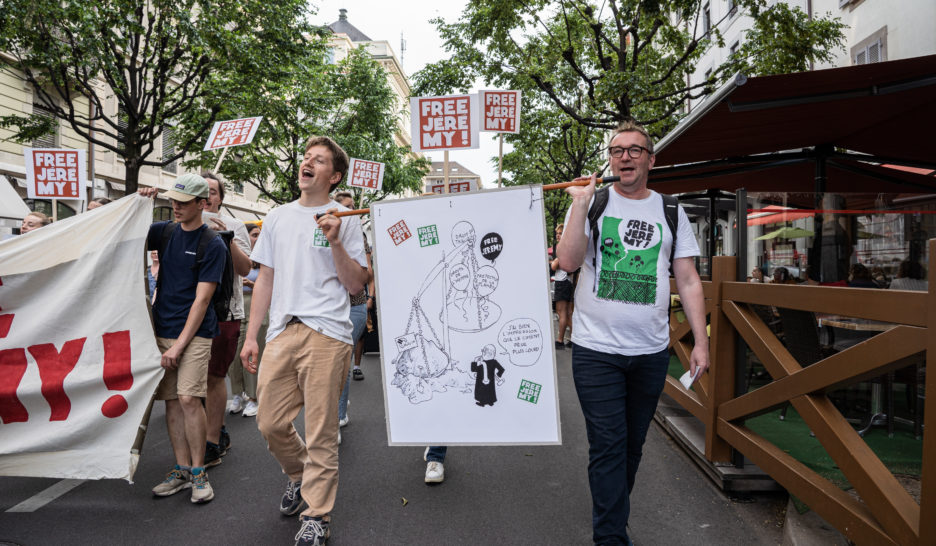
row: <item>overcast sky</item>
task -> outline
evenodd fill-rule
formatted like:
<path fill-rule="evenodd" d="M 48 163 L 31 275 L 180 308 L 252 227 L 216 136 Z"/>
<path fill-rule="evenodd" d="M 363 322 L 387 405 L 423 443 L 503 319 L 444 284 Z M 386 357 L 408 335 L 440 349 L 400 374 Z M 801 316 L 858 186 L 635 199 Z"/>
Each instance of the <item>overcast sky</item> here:
<path fill-rule="evenodd" d="M 402 65 L 408 78 L 425 65 L 447 57 L 443 44 L 430 20 L 439 16 L 450 22 L 456 20 L 467 2 L 460 0 L 445 2 L 421 0 L 408 0 L 404 3 L 369 0 L 312 0 L 311 4 L 317 13 L 312 17 L 312 23 L 325 25 L 338 21 L 340 8 L 348 9 L 348 21 L 373 40 L 389 42 L 397 57 L 402 59 Z M 497 165 L 490 160 L 498 155 L 497 134 L 481 132 L 480 149 L 450 151 L 450 161 L 456 161 L 481 176 L 483 185 L 488 188 L 495 187 L 497 182 Z M 432 160 L 443 161 L 443 152 L 436 152 L 431 155 Z M 406 52 L 401 52 L 401 34 L 406 43 Z M 505 152 L 511 148 L 505 144 Z M 478 88 L 470 90 L 476 92 Z"/>

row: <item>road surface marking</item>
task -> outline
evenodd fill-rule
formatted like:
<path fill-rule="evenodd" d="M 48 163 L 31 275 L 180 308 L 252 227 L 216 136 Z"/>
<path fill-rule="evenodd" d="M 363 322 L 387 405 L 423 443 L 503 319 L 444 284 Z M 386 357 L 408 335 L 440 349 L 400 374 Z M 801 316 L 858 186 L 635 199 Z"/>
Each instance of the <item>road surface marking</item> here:
<path fill-rule="evenodd" d="M 56 483 L 44 490 L 24 501 L 10 508 L 5 512 L 12 513 L 18 512 L 23 513 L 33 512 L 46 505 L 70 491 L 85 482 L 87 480 L 75 479 L 65 479 Z"/>

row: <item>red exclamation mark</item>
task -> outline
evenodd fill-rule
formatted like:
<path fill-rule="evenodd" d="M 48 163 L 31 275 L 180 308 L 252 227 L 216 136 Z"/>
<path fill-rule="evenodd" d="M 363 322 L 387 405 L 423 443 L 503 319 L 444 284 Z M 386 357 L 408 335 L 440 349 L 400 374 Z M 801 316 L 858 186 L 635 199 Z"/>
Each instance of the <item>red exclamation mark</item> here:
<path fill-rule="evenodd" d="M 0 314 L 0 339 L 4 338 L 8 335 L 12 322 L 14 318 L 14 314 L 11 313 L 7 314 Z M 0 286 L 2 286 L 2 279 L 0 279 Z M 0 311 L 2 311 L 2 307 L 0 307 Z"/>
<path fill-rule="evenodd" d="M 131 355 L 130 334 L 129 330 L 103 334 L 104 359 L 103 378 L 105 385 L 109 390 L 128 390 L 132 387 L 133 379 L 131 368 Z M 128 410 L 128 402 L 122 395 L 116 394 L 107 399 L 103 404 L 101 409 L 103 415 L 109 418 L 115 418 L 120 416 Z"/>

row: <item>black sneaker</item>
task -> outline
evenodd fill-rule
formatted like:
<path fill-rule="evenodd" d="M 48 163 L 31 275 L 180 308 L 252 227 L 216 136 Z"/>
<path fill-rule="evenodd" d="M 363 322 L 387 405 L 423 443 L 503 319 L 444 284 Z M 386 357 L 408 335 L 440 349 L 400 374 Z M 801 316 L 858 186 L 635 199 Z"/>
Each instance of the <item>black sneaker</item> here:
<path fill-rule="evenodd" d="M 206 448 L 204 458 L 204 467 L 212 467 L 221 464 L 223 454 L 219 445 L 211 442 L 206 442 Z"/>
<path fill-rule="evenodd" d="M 220 432 L 219 440 L 218 444 L 221 450 L 221 456 L 226 455 L 231 443 L 229 434 L 223 425 Z"/>
<path fill-rule="evenodd" d="M 296 536 L 295 546 L 324 546 L 330 535 L 329 524 L 321 518 L 317 517 L 304 516 L 301 518 L 302 526 Z"/>
<path fill-rule="evenodd" d="M 352 373 L 354 381 L 355 380 L 363 380 L 364 376 L 363 372 L 361 368 L 354 368 Z"/>
<path fill-rule="evenodd" d="M 301 481 L 297 482 L 288 482 L 286 490 L 282 498 L 280 508 L 281 513 L 286 516 L 290 516 L 294 515 L 306 507 L 308 507 L 301 495 Z"/>
<path fill-rule="evenodd" d="M 564 344 L 560 341 L 556 341 L 555 344 L 555 348 L 558 350 L 564 349 L 565 348 Z"/>

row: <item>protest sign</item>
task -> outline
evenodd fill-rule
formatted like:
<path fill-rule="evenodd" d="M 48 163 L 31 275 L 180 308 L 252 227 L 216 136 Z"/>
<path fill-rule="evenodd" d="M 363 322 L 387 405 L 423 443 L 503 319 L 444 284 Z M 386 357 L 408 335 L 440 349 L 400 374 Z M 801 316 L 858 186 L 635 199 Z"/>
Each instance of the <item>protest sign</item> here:
<path fill-rule="evenodd" d="M 449 184 L 449 193 L 462 193 L 476 190 L 478 189 L 476 179 L 450 179 Z M 430 193 L 443 194 L 445 189 L 444 182 L 439 180 L 434 180 L 425 185 L 425 192 Z"/>
<path fill-rule="evenodd" d="M 519 133 L 521 101 L 521 91 L 505 90 L 481 90 L 479 94 L 482 112 L 481 131 L 505 133 Z"/>
<path fill-rule="evenodd" d="M 348 185 L 351 187 L 356 187 L 376 191 L 381 189 L 386 164 L 378 162 L 352 158 L 351 157 L 349 170 Z"/>
<path fill-rule="evenodd" d="M 411 97 L 411 120 L 412 148 L 414 152 L 421 152 L 437 150 L 470 149 L 479 148 L 479 121 L 478 96 L 473 95 L 455 95 L 436 97 Z"/>
<path fill-rule="evenodd" d="M 153 201 L 134 194 L 83 215 L 75 216 L 0 243 L 0 423 L 0 475 L 88 479 L 115 478 L 132 479 L 140 454 L 131 452 L 144 414 L 163 372 L 147 308 L 143 273 L 143 248 L 152 217 Z"/>
<path fill-rule="evenodd" d="M 203 151 L 215 150 L 223 148 L 239 146 L 248 144 L 253 140 L 262 119 L 262 116 L 255 117 L 216 122 L 213 127 Z"/>
<path fill-rule="evenodd" d="M 27 185 L 27 197 L 31 199 L 56 199 L 84 201 L 86 199 L 87 169 L 85 150 L 60 149 L 44 149 L 24 148 L 24 154 Z"/>
<path fill-rule="evenodd" d="M 560 436 L 555 362 L 548 280 L 542 272 L 546 246 L 541 186 L 508 189 L 372 203 L 376 280 L 379 297 L 379 329 L 389 444 L 393 445 L 520 444 L 559 444 Z"/>

